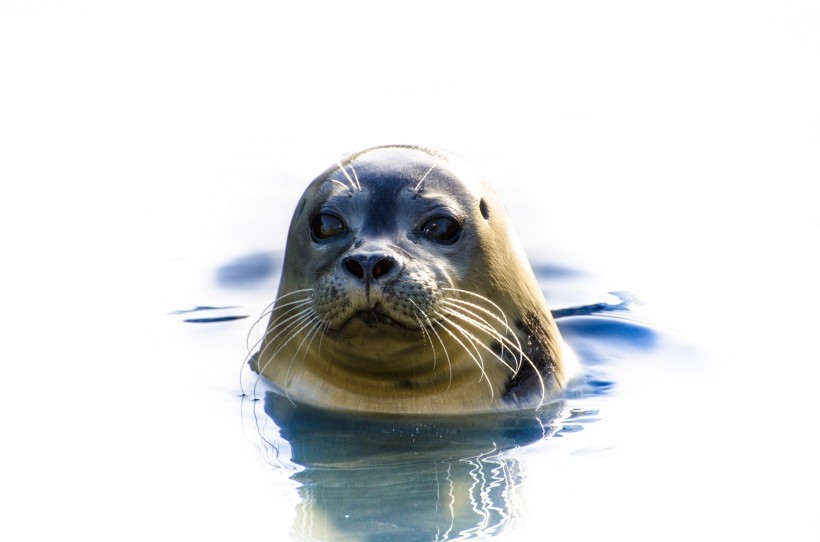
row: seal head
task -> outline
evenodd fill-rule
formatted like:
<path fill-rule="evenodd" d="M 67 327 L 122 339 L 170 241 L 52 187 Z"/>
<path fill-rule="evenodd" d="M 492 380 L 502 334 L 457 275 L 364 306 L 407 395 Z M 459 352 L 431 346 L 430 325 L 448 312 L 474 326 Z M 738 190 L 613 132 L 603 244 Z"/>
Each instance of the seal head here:
<path fill-rule="evenodd" d="M 490 187 L 465 163 L 449 153 L 423 147 L 384 146 L 349 155 L 320 175 L 309 185 L 296 208 L 289 231 L 279 291 L 255 365 L 258 372 L 283 390 L 292 400 L 337 410 L 362 412 L 447 414 L 539 406 L 565 384 L 560 336 L 533 273 L 508 222 L 506 214 Z"/>

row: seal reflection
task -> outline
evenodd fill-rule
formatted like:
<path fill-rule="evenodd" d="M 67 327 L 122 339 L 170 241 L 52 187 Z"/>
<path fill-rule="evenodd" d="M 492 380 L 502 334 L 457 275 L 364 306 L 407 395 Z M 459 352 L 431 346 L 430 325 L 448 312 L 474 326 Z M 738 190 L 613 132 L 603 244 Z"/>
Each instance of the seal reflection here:
<path fill-rule="evenodd" d="M 414 541 L 447 540 L 500 533 L 521 515 L 515 494 L 523 479 L 519 462 L 504 452 L 551 436 L 562 428 L 560 421 L 568 415 L 564 401 L 556 401 L 536 411 L 518 411 L 454 417 L 362 416 L 331 411 L 292 402 L 276 392 L 268 391 L 262 401 L 253 402 L 256 425 L 267 453 L 273 453 L 279 466 L 288 467 L 281 456 L 287 454 L 296 471 L 291 477 L 299 483 L 300 502 L 293 527 L 294 535 L 306 540 L 393 540 Z"/>

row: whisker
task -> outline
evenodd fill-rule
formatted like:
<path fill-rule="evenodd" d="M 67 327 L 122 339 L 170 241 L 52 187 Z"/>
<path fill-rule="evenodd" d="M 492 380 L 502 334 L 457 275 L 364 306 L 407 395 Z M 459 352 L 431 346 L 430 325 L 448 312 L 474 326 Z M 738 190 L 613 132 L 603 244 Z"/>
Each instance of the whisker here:
<path fill-rule="evenodd" d="M 263 341 L 267 340 L 272 333 L 283 325 L 306 314 L 310 313 L 313 309 L 310 307 L 305 308 L 303 304 L 299 306 L 291 309 L 286 313 L 282 315 L 269 325 L 269 329 L 267 329 L 265 334 L 254 344 L 251 350 L 246 356 L 246 360 L 251 355 L 251 351 L 256 349 Z M 294 311 L 295 310 L 300 311 L 279 323 L 279 320 L 286 315 Z M 277 337 L 275 336 L 270 340 L 273 340 Z"/>
<path fill-rule="evenodd" d="M 453 375 L 452 370 L 452 363 L 445 345 L 444 342 L 439 334 L 436 330 L 434 324 L 426 313 L 420 309 L 416 303 L 412 299 L 408 298 L 409 301 L 415 306 L 417 310 L 426 320 L 430 329 L 436 336 L 441 345 L 448 363 L 449 378 L 446 390 L 449 390 L 452 384 L 452 379 Z"/>
<path fill-rule="evenodd" d="M 485 350 L 490 353 L 496 358 L 515 375 L 517 372 L 517 368 L 512 367 L 500 356 L 477 337 L 476 337 L 465 330 L 462 331 L 466 333 Z M 479 323 L 472 321 L 474 320 L 465 317 L 452 309 L 445 309 L 447 313 L 455 316 L 472 324 L 476 325 Z M 487 331 L 486 329 L 482 329 L 482 331 Z"/>
<path fill-rule="evenodd" d="M 274 313 L 277 310 L 286 306 L 297 305 L 297 307 L 290 309 L 281 315 L 275 320 L 268 325 L 275 325 L 277 321 L 286 315 L 302 307 L 312 301 L 308 298 L 290 302 L 276 306 L 271 310 L 267 310 L 272 306 L 279 301 L 294 294 L 312 291 L 312 289 L 304 289 L 294 291 L 279 297 L 275 301 L 268 305 L 249 331 L 246 337 L 246 344 L 247 352 L 243 359 L 239 373 L 239 377 L 240 391 L 244 394 L 244 388 L 242 380 L 244 370 L 254 352 L 266 338 L 270 332 L 268 329 L 265 334 L 254 342 L 252 346 L 249 345 L 250 335 L 254 329 L 258 329 L 258 325 L 266 315 Z"/>
<path fill-rule="evenodd" d="M 289 323 L 285 322 L 280 323 L 277 328 L 284 326 L 274 336 L 269 338 L 266 335 L 265 339 L 268 339 L 259 354 L 260 359 L 265 356 L 266 352 L 275 344 L 277 338 L 297 327 L 307 320 L 311 318 L 314 313 L 313 309 L 308 308 L 288 319 Z M 277 329 L 275 327 L 268 331 L 268 335 Z M 262 368 L 257 365 L 257 368 L 261 374 Z"/>
<path fill-rule="evenodd" d="M 490 389 L 491 396 L 491 400 L 494 399 L 494 390 L 484 368 L 483 361 L 477 348 L 473 345 L 481 361 L 474 356 L 470 350 L 449 328 L 445 326 L 445 322 L 455 327 L 458 331 L 463 332 L 460 326 L 443 316 L 437 322 L 441 328 L 445 331 L 457 342 L 462 346 L 467 354 L 472 358 L 476 365 L 480 370 L 482 375 L 479 380 L 480 381 L 485 378 Z"/>
<path fill-rule="evenodd" d="M 250 337 L 255 328 L 258 332 L 258 327 L 260 323 L 264 317 L 272 312 L 271 310 L 276 301 L 273 301 L 265 307 L 259 316 L 249 330 L 246 336 L 246 349 L 250 351 Z"/>
<path fill-rule="evenodd" d="M 261 357 L 265 350 L 264 347 L 261 352 L 255 352 L 261 344 L 270 334 L 274 330 L 287 322 L 285 321 L 271 327 L 271 329 L 267 330 L 265 334 L 256 341 L 253 346 L 248 348 L 248 352 L 244 357 L 242 363 L 239 376 L 240 380 L 240 387 L 244 394 L 244 390 L 242 384 L 242 375 L 245 367 L 248 363 L 255 353 L 260 357 Z M 310 309 L 302 309 L 302 312 L 288 319 L 288 321 L 294 318 L 298 318 L 299 316 L 307 313 Z M 296 308 L 302 308 L 301 306 Z"/>
<path fill-rule="evenodd" d="M 252 348 L 249 343 L 251 334 L 254 330 L 258 331 L 260 323 L 265 316 L 271 312 L 267 310 L 276 302 L 271 302 L 265 309 L 249 330 L 246 336 L 246 355 L 244 356 L 240 366 L 239 377 L 239 385 L 241 393 L 245 395 L 244 385 L 242 379 L 245 368 L 248 364 L 248 362 L 253 355 L 253 350 L 255 350 L 264 338 L 264 336 L 255 341 Z"/>
<path fill-rule="evenodd" d="M 270 355 L 268 360 L 265 365 L 261 368 L 260 373 L 265 370 L 270 363 L 283 348 L 293 340 L 298 337 L 301 332 L 307 327 L 313 324 L 315 320 L 314 314 L 310 314 L 305 317 L 290 327 L 302 326 L 291 332 L 286 341 L 277 346 L 275 351 Z"/>
<path fill-rule="evenodd" d="M 339 181 L 335 179 L 330 179 L 330 181 L 339 185 L 346 191 L 351 192 L 351 196 L 352 195 L 352 191 L 349 189 L 351 188 L 340 181 Z"/>
<path fill-rule="evenodd" d="M 348 164 L 352 172 L 359 189 L 359 191 L 362 191 L 362 187 L 358 177 L 355 169 L 351 163 Z"/>
<path fill-rule="evenodd" d="M 453 303 L 458 303 L 469 306 L 486 314 L 504 326 L 508 334 L 512 336 L 516 343 L 516 345 L 513 349 L 523 354 L 523 349 L 518 338 L 518 334 L 509 325 L 505 312 L 495 303 L 486 297 L 471 291 L 458 289 L 446 288 L 446 290 L 455 291 L 473 296 L 492 305 L 499 313 L 500 317 L 483 307 L 474 303 L 455 297 L 447 298 L 443 301 Z M 516 371 L 519 369 L 523 361 L 520 355 L 517 364 Z M 458 307 L 461 309 L 477 316 L 466 308 Z"/>
<path fill-rule="evenodd" d="M 273 466 L 277 466 L 281 465 L 281 461 L 279 459 L 279 446 L 266 436 L 260 418 L 258 411 L 258 405 L 259 401 L 251 401 L 251 412 L 253 417 L 257 435 L 262 440 L 264 455 L 263 460 Z M 270 420 L 270 417 L 264 416 L 263 420 Z M 271 460 L 271 452 L 273 452 L 273 456 Z"/>
<path fill-rule="evenodd" d="M 492 326 L 483 318 L 471 310 L 459 304 L 450 302 L 451 301 L 445 298 L 444 303 L 448 305 L 458 307 L 458 310 L 463 311 L 474 318 L 484 323 L 489 328 L 484 330 L 488 332 L 493 331 L 492 335 L 500 342 L 503 356 L 505 343 L 513 356 L 517 352 L 519 352 L 516 367 L 517 372 L 523 361 L 520 354 L 523 353 L 523 349 L 516 333 L 507 324 L 492 313 L 481 307 L 468 302 L 460 301 L 485 313 L 494 319 L 505 327 L 507 333 L 512 336 L 516 343 L 514 343 L 508 339 Z M 455 310 L 451 308 L 448 310 Z"/>
<path fill-rule="evenodd" d="M 441 289 L 447 291 L 452 291 L 470 295 L 478 298 L 485 301 L 491 305 L 496 309 L 503 319 L 505 324 L 508 324 L 507 318 L 505 313 L 498 305 L 488 298 L 484 296 L 468 290 L 466 290 L 446 287 Z M 448 298 L 449 300 L 456 301 L 467 302 L 458 298 Z"/>
<path fill-rule="evenodd" d="M 337 161 L 337 164 L 341 170 L 348 181 L 355 190 L 357 187 L 360 191 L 361 189 L 360 185 L 358 188 L 353 180 L 347 172 L 341 161 Z"/>
<path fill-rule="evenodd" d="M 511 350 L 517 350 L 519 354 L 519 361 L 515 369 L 516 375 L 525 361 L 530 365 L 538 379 L 541 390 L 541 398 L 536 408 L 540 408 L 544 403 L 546 396 L 546 384 L 543 376 L 534 361 L 525 353 L 515 332 L 510 328 L 504 311 L 495 303 L 486 297 L 471 291 L 452 288 L 441 288 L 444 290 L 458 292 L 472 296 L 482 300 L 493 306 L 500 314 L 501 318 L 484 308 L 461 299 L 455 298 L 448 298 L 444 301 L 450 301 L 470 306 L 487 314 L 494 319 L 500 322 L 502 317 L 505 328 L 516 341 L 516 346 L 512 349 L 512 343 L 505 338 L 506 343 Z M 470 310 L 463 307 L 458 308 L 466 312 Z M 499 333 L 498 338 L 503 338 Z M 505 366 L 509 367 L 509 365 L 505 363 Z"/>
<path fill-rule="evenodd" d="M 304 310 L 304 307 L 312 302 L 312 299 L 308 298 L 306 299 L 292 302 L 285 304 L 280 307 L 275 308 L 274 311 L 285 306 L 291 306 L 291 308 L 281 314 L 275 319 L 268 323 L 268 328 L 274 328 L 281 319 L 295 311 Z"/>
<path fill-rule="evenodd" d="M 260 315 L 250 329 L 246 337 L 246 348 L 250 350 L 249 343 L 250 335 L 255 327 L 256 327 L 267 314 L 270 314 L 279 308 L 293 304 L 293 302 L 287 303 L 280 305 L 275 305 L 280 301 L 285 298 L 289 297 L 298 293 L 311 292 L 312 288 L 300 289 L 289 292 L 278 297 L 265 307 Z"/>
<path fill-rule="evenodd" d="M 537 376 L 541 390 L 541 397 L 536 409 L 541 407 L 546 397 L 546 384 L 543 376 L 535 363 L 524 351 L 519 342 L 518 349 L 517 347 L 521 360 L 513 371 L 513 374 L 518 374 L 523 363 L 523 360 L 527 362 L 533 370 L 534 374 Z M 502 359 L 502 361 L 507 368 L 511 367 Z M 498 357 L 493 351 L 492 354 Z M 517 342 L 517 337 L 513 334 Z M 504 338 L 499 335 L 498 338 Z"/>
<path fill-rule="evenodd" d="M 270 355 L 268 360 L 265 365 L 259 368 L 259 378 L 268 367 L 268 366 L 275 358 L 278 353 L 288 344 L 300 335 L 303 330 L 307 327 L 314 324 L 315 316 L 311 308 L 310 313 L 294 325 L 292 324 L 287 327 L 289 328 L 298 326 L 302 326 L 290 333 L 290 335 L 285 342 L 279 345 L 274 352 Z M 256 392 L 256 383 L 254 386 L 254 395 Z M 264 348 L 267 348 L 270 343 Z M 257 384 L 259 379 L 257 378 Z"/>
<path fill-rule="evenodd" d="M 281 314 L 274 320 L 266 324 L 269 326 L 274 325 L 283 317 L 290 313 L 303 307 L 313 301 L 309 298 L 291 302 L 276 306 L 273 310 L 265 311 L 255 323 L 253 327 L 257 327 L 263 318 L 268 315 L 272 315 L 276 311 L 287 306 L 297 305 L 282 314 Z M 260 340 L 255 341 L 253 346 L 248 345 L 248 341 L 250 336 L 250 330 L 246 339 L 246 346 L 249 352 L 257 347 L 260 341 Z"/>
<path fill-rule="evenodd" d="M 306 288 L 304 289 L 297 289 L 282 295 L 277 298 L 272 302 L 274 303 L 278 303 L 276 302 L 280 301 L 285 298 L 289 297 L 298 293 L 311 292 L 313 291 L 313 288 Z"/>
<path fill-rule="evenodd" d="M 320 321 L 323 322 L 323 328 L 321 332 L 321 336 L 319 345 L 318 350 L 319 355 L 321 355 L 323 340 L 326 334 L 326 333 L 330 326 L 330 321 L 326 322 L 324 322 L 320 317 Z"/>
<path fill-rule="evenodd" d="M 424 325 L 419 317 L 418 318 L 419 311 L 416 311 L 415 317 L 419 325 L 423 335 L 423 339 L 425 336 L 426 338 L 425 342 L 429 342 L 433 355 L 433 370 L 435 370 L 437 363 L 436 351 L 433 343 Z"/>
<path fill-rule="evenodd" d="M 423 182 L 427 177 L 441 162 L 440 158 L 432 165 L 422 177 L 421 179 L 415 187 L 414 192 L 418 193 L 421 191 Z"/>
<path fill-rule="evenodd" d="M 309 330 L 296 349 L 292 357 L 287 371 L 285 377 L 285 388 L 289 387 L 292 381 L 292 379 L 290 375 L 297 355 L 304 345 L 306 340 L 310 339 L 305 348 L 302 358 L 303 363 L 311 344 L 322 324 L 321 320 L 315 314 L 311 322 L 313 327 Z"/>
<path fill-rule="evenodd" d="M 472 347 L 479 359 L 482 376 L 479 378 L 479 382 L 486 378 L 489 384 L 489 377 L 486 372 L 484 359 L 477 347 L 477 342 L 480 342 L 462 326 L 450 319 L 446 319 L 447 323 L 454 327 L 467 341 Z"/>
<path fill-rule="evenodd" d="M 448 368 L 449 374 L 448 385 L 446 390 L 449 390 L 452 384 L 453 372 L 452 367 L 452 363 L 449 354 L 443 341 L 441 337 L 437 331 L 436 331 L 435 327 L 431 322 L 430 329 L 436 336 L 441 345 L 448 363 Z M 429 323 L 429 318 L 426 317 Z"/>

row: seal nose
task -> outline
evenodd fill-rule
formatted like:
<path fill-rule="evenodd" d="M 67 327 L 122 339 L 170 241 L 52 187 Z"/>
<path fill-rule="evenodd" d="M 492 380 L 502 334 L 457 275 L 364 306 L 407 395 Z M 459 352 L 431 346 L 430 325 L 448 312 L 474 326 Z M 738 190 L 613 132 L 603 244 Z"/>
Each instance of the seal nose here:
<path fill-rule="evenodd" d="M 343 263 L 344 268 L 352 275 L 358 279 L 366 281 L 372 280 L 376 280 L 388 274 L 396 266 L 396 261 L 393 257 L 383 254 L 355 254 L 344 258 Z"/>

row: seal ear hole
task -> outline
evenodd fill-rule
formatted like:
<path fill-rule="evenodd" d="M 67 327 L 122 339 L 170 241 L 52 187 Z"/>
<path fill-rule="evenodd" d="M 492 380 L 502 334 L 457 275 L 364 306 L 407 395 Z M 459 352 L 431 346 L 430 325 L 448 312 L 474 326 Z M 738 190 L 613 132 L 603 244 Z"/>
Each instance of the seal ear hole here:
<path fill-rule="evenodd" d="M 480 200 L 479 207 L 482 215 L 485 220 L 489 221 L 490 218 L 488 206 L 483 198 Z"/>

